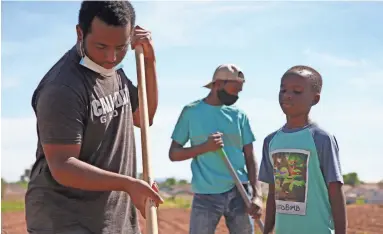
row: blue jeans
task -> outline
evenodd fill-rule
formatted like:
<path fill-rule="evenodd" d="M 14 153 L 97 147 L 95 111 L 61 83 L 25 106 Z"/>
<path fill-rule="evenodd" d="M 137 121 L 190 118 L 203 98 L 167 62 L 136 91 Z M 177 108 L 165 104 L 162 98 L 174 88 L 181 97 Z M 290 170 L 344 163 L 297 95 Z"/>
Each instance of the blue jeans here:
<path fill-rule="evenodd" d="M 254 221 L 248 214 L 246 210 L 246 206 L 236 186 L 227 192 L 220 194 L 195 194 L 193 198 L 190 222 L 189 234 L 214 234 L 218 223 L 222 216 L 224 216 L 228 230 L 230 234 L 254 234 Z"/>

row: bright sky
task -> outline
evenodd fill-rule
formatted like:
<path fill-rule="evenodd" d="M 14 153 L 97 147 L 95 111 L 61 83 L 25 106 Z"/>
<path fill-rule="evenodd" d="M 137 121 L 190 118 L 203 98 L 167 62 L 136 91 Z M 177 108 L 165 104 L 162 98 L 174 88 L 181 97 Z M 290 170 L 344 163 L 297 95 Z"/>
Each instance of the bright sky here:
<path fill-rule="evenodd" d="M 298 2 L 198 2 L 135 2 L 138 24 L 152 31 L 158 63 L 159 106 L 154 125 L 150 130 L 150 142 L 153 173 L 156 178 L 173 177 L 191 179 L 190 161 L 175 163 L 169 162 L 168 153 L 171 133 L 183 106 L 208 94 L 202 86 L 211 80 L 215 68 L 222 63 L 235 63 L 243 69 L 247 81 L 237 105 L 248 114 L 257 139 L 255 146 L 258 161 L 260 162 L 263 139 L 270 133 L 280 127 L 285 121 L 277 100 L 281 75 L 291 66 L 301 64 L 312 66 L 321 72 L 324 82 L 321 102 L 312 110 L 311 118 L 336 136 L 340 147 L 341 164 L 344 173 L 356 171 L 364 181 L 378 181 L 383 178 L 382 164 L 383 100 L 383 31 L 382 2 L 324 2 L 320 3 Z M 1 132 L 2 136 L 1 157 L 1 176 L 10 181 L 17 181 L 25 169 L 34 162 L 37 141 L 35 119 L 31 104 L 32 93 L 42 77 L 51 67 L 76 41 L 75 28 L 80 2 L 2 2 L 2 55 L 1 85 L 2 99 Z M 124 62 L 125 71 L 136 84 L 135 54 L 130 51 Z M 138 164 L 141 169 L 140 130 L 136 130 Z"/>

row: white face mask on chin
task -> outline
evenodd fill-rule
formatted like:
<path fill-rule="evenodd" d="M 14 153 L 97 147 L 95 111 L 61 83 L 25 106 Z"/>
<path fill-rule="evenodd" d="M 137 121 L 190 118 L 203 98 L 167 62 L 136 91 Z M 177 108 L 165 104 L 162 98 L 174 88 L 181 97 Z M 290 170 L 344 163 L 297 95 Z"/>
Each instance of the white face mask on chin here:
<path fill-rule="evenodd" d="M 121 63 L 114 67 L 109 69 L 107 69 L 99 65 L 94 62 L 88 57 L 86 55 L 84 56 L 83 56 L 79 63 L 83 66 L 95 72 L 96 72 L 105 77 L 110 77 L 114 75 L 116 71 L 123 67 L 123 66 Z"/>
<path fill-rule="evenodd" d="M 122 68 L 123 67 L 122 63 L 121 63 L 114 67 L 109 69 L 107 69 L 99 65 L 91 60 L 84 52 L 82 48 L 82 43 L 79 44 L 80 48 L 79 47 L 80 56 L 82 57 L 79 63 L 80 64 L 85 67 L 105 77 L 110 77 L 114 75 L 116 71 Z"/>

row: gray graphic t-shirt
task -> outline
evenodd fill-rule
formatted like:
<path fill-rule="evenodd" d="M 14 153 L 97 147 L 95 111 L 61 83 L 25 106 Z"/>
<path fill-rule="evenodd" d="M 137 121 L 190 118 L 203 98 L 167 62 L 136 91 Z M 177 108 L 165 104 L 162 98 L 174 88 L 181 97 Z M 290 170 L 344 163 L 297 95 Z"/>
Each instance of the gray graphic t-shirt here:
<path fill-rule="evenodd" d="M 38 142 L 37 146 L 36 159 L 31 172 L 31 179 L 26 196 L 26 218 L 28 231 L 32 233 L 57 233 L 65 229 L 69 229 L 73 226 L 81 226 L 96 234 L 139 233 L 139 229 L 136 210 L 126 192 L 94 192 L 71 188 L 60 185 L 52 176 L 43 152 L 42 144 L 82 144 L 79 159 L 102 169 L 134 177 L 136 176 L 135 139 L 134 139 L 132 114 L 138 106 L 138 90 L 120 69 L 114 77 L 105 78 L 98 74 L 79 64 L 80 58 L 74 45 L 51 69 L 43 78 L 33 94 L 32 103 L 37 119 Z"/>

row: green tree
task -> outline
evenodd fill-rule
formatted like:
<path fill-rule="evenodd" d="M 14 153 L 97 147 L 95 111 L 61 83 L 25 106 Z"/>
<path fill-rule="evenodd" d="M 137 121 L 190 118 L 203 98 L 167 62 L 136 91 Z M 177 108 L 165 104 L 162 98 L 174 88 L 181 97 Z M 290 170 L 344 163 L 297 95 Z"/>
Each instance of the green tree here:
<path fill-rule="evenodd" d="M 177 184 L 177 180 L 173 177 L 171 178 L 167 178 L 164 183 L 165 186 L 169 186 L 169 187 L 173 186 Z"/>
<path fill-rule="evenodd" d="M 184 185 L 188 184 L 188 181 L 184 179 L 180 180 L 178 182 L 179 185 Z"/>
<path fill-rule="evenodd" d="M 353 172 L 343 175 L 343 179 L 345 184 L 353 186 L 357 186 L 357 185 L 361 184 L 361 182 L 359 178 L 357 173 L 356 172 Z"/>

